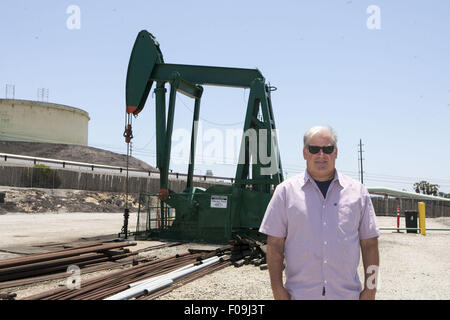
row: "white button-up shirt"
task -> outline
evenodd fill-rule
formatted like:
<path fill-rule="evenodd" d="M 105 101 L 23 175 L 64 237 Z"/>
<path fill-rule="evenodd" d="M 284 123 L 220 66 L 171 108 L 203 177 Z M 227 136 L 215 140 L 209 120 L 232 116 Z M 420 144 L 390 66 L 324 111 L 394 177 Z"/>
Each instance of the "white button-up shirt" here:
<path fill-rule="evenodd" d="M 357 271 L 360 258 L 360 240 L 378 237 L 380 233 L 376 224 L 376 217 L 368 191 L 361 183 L 337 172 L 329 187 L 325 198 L 310 175 L 306 172 L 286 180 L 278 185 L 268 206 L 259 231 L 268 235 L 285 238 L 286 281 L 285 286 L 293 299 L 359 299 L 359 295 L 362 288 Z"/>

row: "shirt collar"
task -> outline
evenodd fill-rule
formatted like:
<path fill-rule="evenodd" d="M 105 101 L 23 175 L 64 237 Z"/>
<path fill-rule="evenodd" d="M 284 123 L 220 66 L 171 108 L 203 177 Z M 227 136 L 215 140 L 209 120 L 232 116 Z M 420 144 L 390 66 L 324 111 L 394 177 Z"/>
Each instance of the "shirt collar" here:
<path fill-rule="evenodd" d="M 347 185 L 346 181 L 343 175 L 335 169 L 335 175 L 331 183 L 332 183 L 335 181 L 337 181 L 341 186 L 341 187 L 345 188 Z M 302 187 L 309 181 L 310 183 L 314 182 L 314 180 L 309 174 L 307 169 L 306 168 L 304 175 L 302 183 Z"/>

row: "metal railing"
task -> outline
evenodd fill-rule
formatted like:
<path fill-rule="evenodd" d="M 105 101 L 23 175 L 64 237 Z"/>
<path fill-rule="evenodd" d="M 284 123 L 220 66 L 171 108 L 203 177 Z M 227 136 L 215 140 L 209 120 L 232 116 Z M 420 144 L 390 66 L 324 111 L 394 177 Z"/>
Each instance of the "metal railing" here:
<path fill-rule="evenodd" d="M 125 167 L 89 163 L 73 161 L 29 156 L 12 154 L 4 153 L 0 153 L 0 159 L 4 159 L 5 163 L 9 159 L 14 159 L 33 162 L 34 165 L 39 164 L 51 163 L 52 164 L 58 164 L 62 166 L 62 168 L 66 168 L 66 166 L 73 166 L 85 168 L 90 168 L 93 172 L 95 168 L 96 169 L 102 169 L 114 171 L 118 171 L 120 173 L 127 172 Z M 206 175 L 194 175 L 192 176 L 198 180 L 205 180 L 203 181 L 212 180 L 233 183 L 235 178 L 223 177 L 212 176 Z M 156 170 L 155 171 L 136 168 L 129 168 L 127 171 L 137 173 L 145 173 L 149 176 L 155 175 L 155 176 L 159 177 L 160 172 Z M 181 173 L 175 172 L 169 172 L 169 177 L 175 177 L 176 179 L 183 178 L 187 178 L 188 174 Z"/>
<path fill-rule="evenodd" d="M 188 240 L 202 242 L 225 242 L 231 238 L 232 228 L 231 214 L 232 202 L 232 194 L 221 194 L 221 196 L 226 199 L 227 207 L 212 207 L 212 195 L 209 193 L 178 193 L 171 196 L 177 199 L 161 201 L 159 194 L 140 191 L 139 204 L 136 227 L 136 231 L 131 233 L 138 239 L 157 238 L 169 240 Z M 187 207 L 192 204 L 192 210 Z"/>

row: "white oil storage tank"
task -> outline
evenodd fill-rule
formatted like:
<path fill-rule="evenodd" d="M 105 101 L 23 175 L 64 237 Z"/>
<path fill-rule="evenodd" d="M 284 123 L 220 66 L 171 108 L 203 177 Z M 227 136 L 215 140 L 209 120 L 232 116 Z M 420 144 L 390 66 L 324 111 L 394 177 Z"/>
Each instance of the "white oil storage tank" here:
<path fill-rule="evenodd" d="M 64 105 L 39 101 L 35 101 L 11 99 L 0 99 L 0 141 L 17 141 L 40 142 L 86 145 L 88 145 L 88 129 L 89 115 L 86 111 L 76 108 Z"/>

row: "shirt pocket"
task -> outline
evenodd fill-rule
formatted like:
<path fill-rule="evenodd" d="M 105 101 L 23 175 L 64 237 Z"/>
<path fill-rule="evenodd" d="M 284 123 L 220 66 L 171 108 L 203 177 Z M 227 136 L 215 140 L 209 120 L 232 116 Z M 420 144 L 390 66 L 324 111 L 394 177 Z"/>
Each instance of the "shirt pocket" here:
<path fill-rule="evenodd" d="M 288 224 L 288 228 L 292 230 L 297 230 L 295 231 L 303 232 L 308 229 L 309 220 L 308 217 L 307 211 L 303 204 L 294 204 L 296 205 L 288 206 L 287 210 Z"/>
<path fill-rule="evenodd" d="M 348 205 L 342 205 L 338 207 L 337 217 L 338 219 L 337 223 L 338 227 L 338 232 L 341 236 L 348 237 L 353 235 L 358 232 L 359 220 L 359 214 L 355 209 Z"/>

